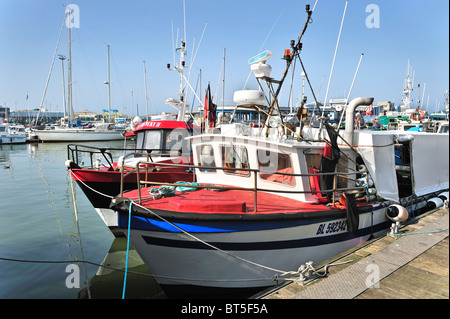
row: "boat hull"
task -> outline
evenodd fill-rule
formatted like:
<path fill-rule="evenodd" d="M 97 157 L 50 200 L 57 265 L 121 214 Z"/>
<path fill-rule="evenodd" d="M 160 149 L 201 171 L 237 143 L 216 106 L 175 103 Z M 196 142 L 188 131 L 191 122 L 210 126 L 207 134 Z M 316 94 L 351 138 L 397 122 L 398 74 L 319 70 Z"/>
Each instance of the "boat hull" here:
<path fill-rule="evenodd" d="M 118 220 L 116 212 L 109 208 L 112 198 L 120 193 L 121 175 L 121 171 L 115 171 L 88 169 L 80 169 L 72 168 L 70 171 L 72 176 L 95 209 L 107 227 L 117 236 L 123 236 L 122 232 L 118 227 Z M 183 181 L 192 182 L 194 175 L 190 172 L 171 169 L 167 171 L 152 172 L 148 174 L 147 181 L 155 181 L 169 183 L 173 183 L 179 181 Z M 137 177 L 135 172 L 125 177 L 124 182 L 124 191 L 137 189 Z M 141 172 L 141 181 L 146 179 L 146 172 Z"/>
<path fill-rule="evenodd" d="M 124 138 L 121 132 L 112 131 L 104 132 L 100 132 L 88 130 L 50 130 L 35 130 L 34 133 L 37 134 L 39 140 L 43 142 L 59 142 L 82 141 L 102 141 L 119 140 L 123 140 Z"/>
<path fill-rule="evenodd" d="M 245 222 L 220 220 L 215 221 L 183 220 L 172 223 L 187 232 L 185 233 L 173 226 L 156 218 L 132 216 L 129 239 L 165 291 L 179 291 L 179 287 L 184 287 L 189 291 L 194 287 L 207 289 L 209 295 L 211 287 L 221 291 L 229 289 L 263 289 L 283 282 L 287 277 L 280 272 L 297 271 L 300 266 L 310 261 L 318 264 L 366 241 L 372 236 L 378 236 L 384 234 L 391 224 L 385 214 L 386 206 L 377 205 L 370 211 L 359 214 L 358 230 L 352 232 L 348 230 L 345 212 L 331 214 L 308 218 L 250 221 Z M 124 211 L 119 216 L 119 227 L 128 235 L 128 215 Z"/>
<path fill-rule="evenodd" d="M 0 138 L 0 144 L 22 144 L 27 142 L 26 137 L 27 136 L 17 136 L 11 135 L 6 137 L 2 136 Z"/>

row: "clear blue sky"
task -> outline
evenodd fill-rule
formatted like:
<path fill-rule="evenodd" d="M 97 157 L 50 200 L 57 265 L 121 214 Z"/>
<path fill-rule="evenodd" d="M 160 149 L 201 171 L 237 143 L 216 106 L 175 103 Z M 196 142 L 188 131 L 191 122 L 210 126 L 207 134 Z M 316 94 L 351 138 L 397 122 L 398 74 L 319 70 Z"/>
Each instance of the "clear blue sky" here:
<path fill-rule="evenodd" d="M 39 107 L 64 15 L 65 6 L 70 3 L 78 4 L 80 11 L 80 27 L 72 32 L 73 87 L 74 111 L 88 110 L 99 111 L 107 107 L 107 88 L 104 82 L 107 78 L 107 44 L 111 45 L 111 93 L 112 107 L 134 116 L 138 103 L 140 116 L 145 113 L 145 87 L 142 61 L 146 59 L 146 65 L 150 98 L 149 113 L 174 110 L 163 102 L 167 98 L 177 96 L 179 82 L 177 73 L 168 71 L 165 64 L 173 62 L 171 20 L 176 34 L 178 28 L 183 35 L 183 0 L 143 0 L 113 1 L 85 0 L 66 2 L 51 0 L 0 0 L 0 105 L 7 106 L 13 110 Z M 376 102 L 389 100 L 400 104 L 408 58 L 415 73 L 415 84 L 422 84 L 421 95 L 426 82 L 424 105 L 434 111 L 437 102 L 443 107 L 445 89 L 449 89 L 449 0 L 349 0 L 341 38 L 329 91 L 328 98 L 342 98 L 347 96 L 361 53 L 364 57 L 351 96 L 373 96 Z M 268 62 L 273 68 L 272 77 L 279 79 L 284 69 L 284 62 L 281 58 L 291 39 L 297 39 L 305 21 L 305 4 L 314 5 L 315 1 L 262 0 L 256 1 L 240 0 L 216 1 L 186 0 L 187 63 L 191 68 L 190 82 L 195 88 L 200 68 L 202 72 L 202 100 L 206 86 L 210 81 L 212 93 L 222 100 L 222 67 L 224 48 L 226 49 L 225 80 L 225 105 L 232 105 L 233 91 L 242 89 L 249 73 L 248 59 L 267 49 L 275 54 Z M 303 38 L 302 59 L 320 102 L 324 99 L 340 25 L 346 0 L 319 0 L 313 14 L 313 20 Z M 62 111 L 61 61 L 56 59 L 44 105 L 46 109 Z M 366 23 L 368 4 L 379 5 L 380 28 L 367 28 Z M 301 69 L 297 66 L 294 83 L 294 99 L 301 94 Z M 67 55 L 67 28 L 64 29 L 58 54 Z M 194 65 L 190 65 L 193 45 L 197 48 L 206 24 L 206 28 Z M 281 104 L 286 106 L 289 80 L 284 87 Z M 247 88 L 257 89 L 257 83 L 252 75 Z M 413 99 L 417 101 L 418 89 L 413 92 Z M 308 102 L 313 100 L 307 88 Z M 131 90 L 134 104 L 131 109 Z"/>

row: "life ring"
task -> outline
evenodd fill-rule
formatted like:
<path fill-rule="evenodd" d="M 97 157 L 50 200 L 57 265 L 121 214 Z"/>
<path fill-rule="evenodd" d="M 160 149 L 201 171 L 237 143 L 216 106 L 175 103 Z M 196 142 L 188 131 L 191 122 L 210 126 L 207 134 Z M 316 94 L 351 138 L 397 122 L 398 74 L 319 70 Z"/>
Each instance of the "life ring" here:
<path fill-rule="evenodd" d="M 425 113 L 424 111 L 419 109 L 415 112 L 411 114 L 411 119 L 420 121 L 421 120 L 424 118 Z"/>

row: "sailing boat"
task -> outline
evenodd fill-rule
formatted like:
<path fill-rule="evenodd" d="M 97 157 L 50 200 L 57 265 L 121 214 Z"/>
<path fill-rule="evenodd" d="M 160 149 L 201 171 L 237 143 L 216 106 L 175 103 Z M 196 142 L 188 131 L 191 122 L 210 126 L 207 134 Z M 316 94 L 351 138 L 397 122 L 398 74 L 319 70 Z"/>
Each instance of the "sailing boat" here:
<path fill-rule="evenodd" d="M 43 142 L 60 142 L 83 141 L 98 141 L 121 140 L 124 138 L 120 131 L 116 131 L 114 123 L 109 123 L 105 122 L 99 123 L 95 123 L 93 127 L 83 126 L 77 125 L 75 122 L 72 99 L 72 67 L 71 44 L 71 29 L 70 6 L 67 6 L 65 15 L 69 16 L 67 29 L 68 29 L 68 102 L 67 108 L 68 112 L 68 120 L 67 124 L 63 118 L 60 126 L 50 126 L 43 130 L 32 130 L 33 133 L 37 135 L 39 140 Z M 108 89 L 110 88 L 109 81 L 109 45 L 108 48 Z M 109 102 L 109 92 L 108 94 L 108 104 Z M 108 116 L 108 121 L 110 120 L 110 116 Z M 64 80 L 64 72 L 63 74 L 63 82 Z"/>

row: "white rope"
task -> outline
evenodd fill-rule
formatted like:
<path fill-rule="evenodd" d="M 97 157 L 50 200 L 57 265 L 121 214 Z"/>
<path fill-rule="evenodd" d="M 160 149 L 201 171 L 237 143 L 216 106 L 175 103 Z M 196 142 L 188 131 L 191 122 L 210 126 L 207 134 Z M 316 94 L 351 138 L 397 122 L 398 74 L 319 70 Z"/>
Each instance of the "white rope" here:
<path fill-rule="evenodd" d="M 186 235 L 197 241 L 198 241 L 207 246 L 213 249 L 232 257 L 255 266 L 272 271 L 280 273 L 281 274 L 277 276 L 283 276 L 289 274 L 295 274 L 299 271 L 285 271 L 266 266 L 260 264 L 235 255 L 229 252 L 223 250 L 211 244 L 206 242 L 199 238 L 189 233 L 178 226 L 169 221 L 147 208 L 137 203 L 133 202 L 133 204 L 147 211 L 161 220 L 167 223 L 176 228 Z"/>
<path fill-rule="evenodd" d="M 83 184 L 86 187 L 94 192 L 95 192 L 103 196 L 108 198 L 113 199 L 115 196 L 108 195 L 100 192 L 91 187 L 85 183 L 80 179 L 78 177 L 72 170 L 68 170 L 72 173 L 72 177 L 76 178 L 76 180 Z"/>
<path fill-rule="evenodd" d="M 85 260 L 84 255 L 80 230 L 78 218 L 78 214 L 77 209 L 75 195 L 73 184 L 73 180 L 71 180 L 70 185 L 71 183 L 72 199 L 74 208 L 75 220 L 76 220 L 78 236 L 80 241 L 80 248 L 81 256 L 83 261 Z M 84 262 L 83 262 L 85 278 L 87 288 L 88 298 L 89 299 L 91 299 L 91 294 L 88 283 L 88 279 L 86 267 L 86 263 Z"/>
<path fill-rule="evenodd" d="M 335 62 L 336 57 L 341 35 L 343 25 L 348 3 L 348 0 L 347 0 L 345 4 L 345 6 L 343 16 L 341 22 L 340 28 L 336 45 L 334 55 L 331 69 L 328 82 L 327 88 L 324 101 L 324 108 L 322 112 L 322 117 L 324 116 L 324 112 L 327 101 L 330 84 Z"/>

